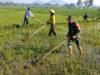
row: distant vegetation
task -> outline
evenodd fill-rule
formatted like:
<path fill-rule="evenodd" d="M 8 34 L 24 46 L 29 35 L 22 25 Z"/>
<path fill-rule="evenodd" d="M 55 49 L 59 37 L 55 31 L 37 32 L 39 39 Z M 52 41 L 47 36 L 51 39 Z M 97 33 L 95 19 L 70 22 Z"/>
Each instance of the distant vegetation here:
<path fill-rule="evenodd" d="M 18 3 L 8 2 L 4 3 L 0 2 L 0 5 L 7 6 L 7 5 L 10 6 L 27 6 L 34 7 L 32 6 L 37 7 L 42 7 L 40 6 L 45 7 L 61 7 L 74 8 L 74 7 L 81 8 L 89 8 L 87 7 L 96 8 L 100 8 L 97 6 L 93 6 L 93 0 L 89 0 L 81 1 L 83 0 L 78 0 L 77 4 L 71 3 L 69 4 L 67 3 L 63 5 L 56 4 L 46 3 L 42 4 L 38 3 L 33 3 L 29 4 L 25 3 L 27 4 L 22 3 Z"/>

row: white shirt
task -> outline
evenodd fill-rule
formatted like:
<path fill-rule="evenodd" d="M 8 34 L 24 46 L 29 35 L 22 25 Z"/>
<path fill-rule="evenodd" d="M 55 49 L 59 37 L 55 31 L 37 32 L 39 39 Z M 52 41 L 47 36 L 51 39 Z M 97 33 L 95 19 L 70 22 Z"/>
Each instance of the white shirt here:
<path fill-rule="evenodd" d="M 29 15 L 32 17 L 34 17 L 34 15 L 30 12 L 32 11 L 29 11 Z"/>

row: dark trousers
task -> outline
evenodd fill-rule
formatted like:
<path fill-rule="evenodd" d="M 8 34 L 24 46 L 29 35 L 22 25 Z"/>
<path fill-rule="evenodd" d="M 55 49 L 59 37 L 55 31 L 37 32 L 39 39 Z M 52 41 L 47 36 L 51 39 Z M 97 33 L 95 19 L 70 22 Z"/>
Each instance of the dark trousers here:
<path fill-rule="evenodd" d="M 50 37 L 51 33 L 53 33 L 56 37 L 56 33 L 54 29 L 54 25 L 52 23 L 51 26 L 49 34 Z"/>
<path fill-rule="evenodd" d="M 24 25 L 26 24 L 30 24 L 29 23 L 27 18 L 24 18 Z"/>

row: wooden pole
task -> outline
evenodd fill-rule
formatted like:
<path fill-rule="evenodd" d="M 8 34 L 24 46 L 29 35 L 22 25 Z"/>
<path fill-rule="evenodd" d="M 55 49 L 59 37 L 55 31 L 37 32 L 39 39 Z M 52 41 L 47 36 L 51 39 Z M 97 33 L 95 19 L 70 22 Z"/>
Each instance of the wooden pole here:
<path fill-rule="evenodd" d="M 29 36 L 24 40 L 28 40 L 34 35 L 46 27 L 46 25 L 45 25 L 39 29 Z"/>
<path fill-rule="evenodd" d="M 42 58 L 38 59 L 34 64 L 31 65 L 35 65 L 40 61 L 46 58 L 47 56 L 58 48 L 66 42 L 68 40 L 65 40 L 58 45 L 45 54 Z"/>
<path fill-rule="evenodd" d="M 45 26 L 43 26 L 32 34 L 30 36 L 26 37 L 27 38 L 23 41 L 29 40 L 32 36 L 36 34 L 47 26 L 46 24 L 39 20 L 40 19 L 35 18 L 37 21 L 44 25 Z"/>

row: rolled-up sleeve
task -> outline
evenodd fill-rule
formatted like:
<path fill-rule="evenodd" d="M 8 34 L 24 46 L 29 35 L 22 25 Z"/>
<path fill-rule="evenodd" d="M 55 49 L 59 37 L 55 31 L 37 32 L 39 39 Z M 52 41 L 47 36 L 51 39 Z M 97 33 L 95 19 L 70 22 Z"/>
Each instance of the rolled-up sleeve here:
<path fill-rule="evenodd" d="M 34 17 L 34 15 L 30 12 L 32 11 L 29 11 L 29 15 L 32 17 Z"/>

